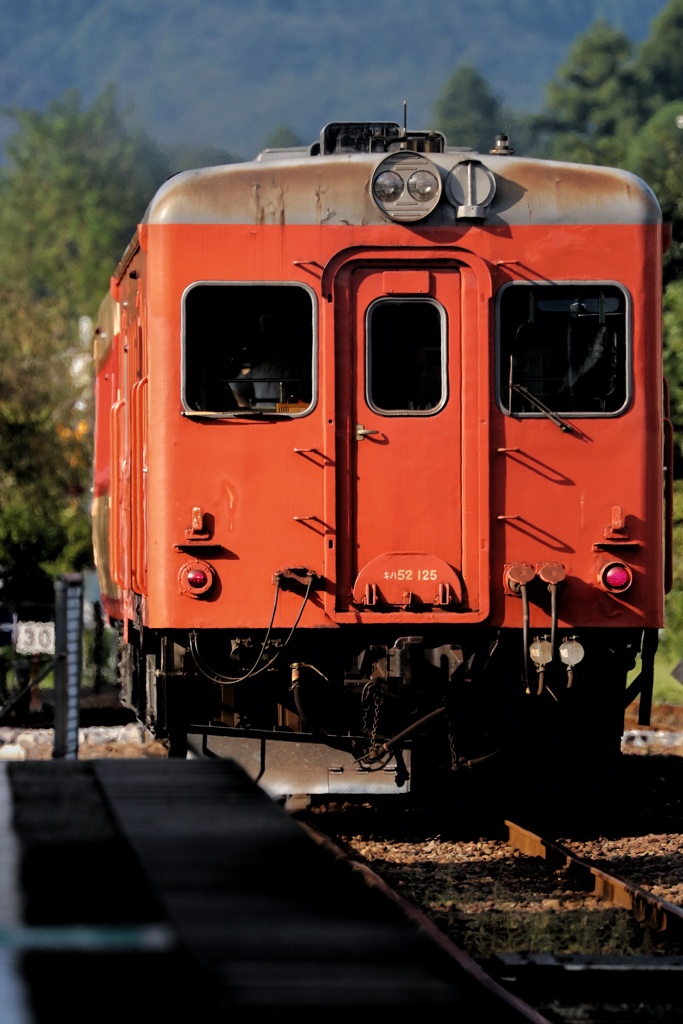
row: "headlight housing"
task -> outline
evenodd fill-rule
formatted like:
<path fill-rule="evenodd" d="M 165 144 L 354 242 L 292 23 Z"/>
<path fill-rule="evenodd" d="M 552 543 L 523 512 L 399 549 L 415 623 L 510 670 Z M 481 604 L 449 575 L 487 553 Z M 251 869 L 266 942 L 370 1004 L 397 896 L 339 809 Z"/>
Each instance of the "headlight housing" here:
<path fill-rule="evenodd" d="M 403 222 L 413 222 L 421 220 L 428 216 L 437 206 L 442 194 L 442 184 L 440 172 L 432 162 L 420 154 L 407 151 L 400 151 L 389 155 L 379 163 L 374 172 L 371 185 L 371 192 L 374 202 L 383 213 L 392 220 Z"/>

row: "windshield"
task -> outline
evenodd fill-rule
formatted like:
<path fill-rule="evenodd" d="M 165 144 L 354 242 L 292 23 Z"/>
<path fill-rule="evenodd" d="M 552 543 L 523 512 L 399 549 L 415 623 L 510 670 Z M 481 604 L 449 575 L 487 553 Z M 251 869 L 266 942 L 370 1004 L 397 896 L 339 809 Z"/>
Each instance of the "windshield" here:
<path fill-rule="evenodd" d="M 183 401 L 190 413 L 230 416 L 269 412 L 284 415 L 305 413 L 312 405 L 314 344 L 313 298 L 309 290 L 299 285 L 202 283 L 193 286 L 185 293 L 183 313 Z"/>
<path fill-rule="evenodd" d="M 511 415 L 527 414 L 542 415 L 534 398 L 555 413 L 599 415 L 619 413 L 626 405 L 627 395 L 628 336 L 627 300 L 624 292 L 615 285 L 582 284 L 576 285 L 516 284 L 503 289 L 498 307 L 499 363 L 499 403 Z"/>

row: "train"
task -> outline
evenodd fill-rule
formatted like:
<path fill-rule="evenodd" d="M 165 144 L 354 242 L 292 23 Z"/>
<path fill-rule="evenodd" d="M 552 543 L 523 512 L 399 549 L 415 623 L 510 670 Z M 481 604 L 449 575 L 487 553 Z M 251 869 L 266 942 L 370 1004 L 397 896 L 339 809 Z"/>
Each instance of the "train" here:
<path fill-rule="evenodd" d="M 495 135 L 488 153 L 450 144 L 438 130 L 409 130 L 404 121 L 331 122 L 312 145 L 262 151 L 254 160 L 184 171 L 160 185 L 112 275 L 95 327 L 94 551 L 106 621 L 118 632 L 120 682 L 125 699 L 168 745 L 169 755 L 233 757 L 278 800 L 306 802 L 318 795 L 416 795 L 478 765 L 526 751 L 526 769 L 542 775 L 576 763 L 577 733 L 588 765 L 606 764 L 620 752 L 625 706 L 638 695 L 647 716 L 655 654 L 671 577 L 672 430 L 662 361 L 662 262 L 669 238 L 656 197 L 644 181 L 621 169 L 531 158 L 516 153 L 507 135 Z"/>

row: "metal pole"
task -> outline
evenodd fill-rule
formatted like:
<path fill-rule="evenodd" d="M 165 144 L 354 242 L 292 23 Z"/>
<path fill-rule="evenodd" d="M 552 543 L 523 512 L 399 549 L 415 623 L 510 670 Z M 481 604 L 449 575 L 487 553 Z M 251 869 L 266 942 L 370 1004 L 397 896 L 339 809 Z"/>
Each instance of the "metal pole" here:
<path fill-rule="evenodd" d="M 641 680 L 638 725 L 650 726 L 651 714 L 654 677 L 654 662 L 659 640 L 659 633 L 657 629 L 646 629 L 643 636 L 641 652 Z"/>
<path fill-rule="evenodd" d="M 83 582 L 81 574 L 64 574 L 57 577 L 55 584 L 55 697 L 53 758 L 78 759 L 78 733 L 82 662 L 83 604 Z"/>

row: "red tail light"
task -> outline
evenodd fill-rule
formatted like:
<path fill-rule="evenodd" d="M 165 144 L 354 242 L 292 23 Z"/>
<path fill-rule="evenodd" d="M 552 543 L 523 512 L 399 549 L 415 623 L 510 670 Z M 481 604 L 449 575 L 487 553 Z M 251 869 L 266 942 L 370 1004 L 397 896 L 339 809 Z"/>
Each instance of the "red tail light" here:
<path fill-rule="evenodd" d="M 214 569 L 207 563 L 194 560 L 183 565 L 178 574 L 178 582 L 182 594 L 193 598 L 200 597 L 208 593 L 214 581 Z"/>
<path fill-rule="evenodd" d="M 208 581 L 208 575 L 203 569 L 197 568 L 189 570 L 186 575 L 187 583 L 194 589 L 203 589 L 206 585 Z"/>
<path fill-rule="evenodd" d="M 602 588 L 611 593 L 623 593 L 631 587 L 633 580 L 633 575 L 629 566 L 622 562 L 612 562 L 605 565 L 601 568 L 598 579 Z"/>

